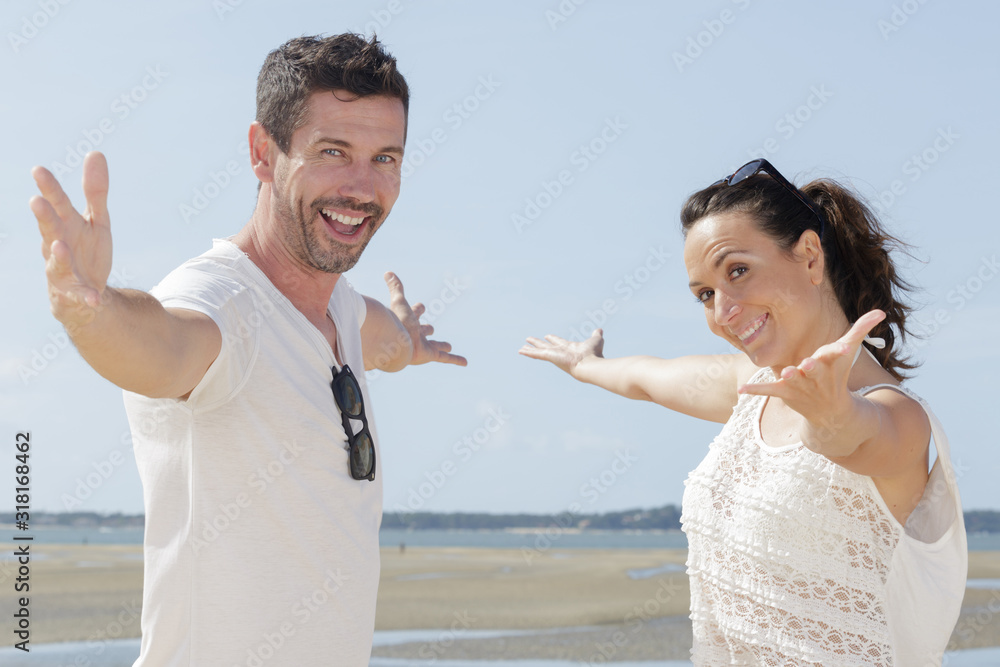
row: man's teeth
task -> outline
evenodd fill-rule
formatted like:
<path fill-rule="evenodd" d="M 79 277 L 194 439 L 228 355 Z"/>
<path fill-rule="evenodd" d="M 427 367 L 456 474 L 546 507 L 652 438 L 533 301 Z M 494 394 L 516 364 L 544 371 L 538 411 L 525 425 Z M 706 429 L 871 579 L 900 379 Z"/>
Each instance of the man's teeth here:
<path fill-rule="evenodd" d="M 356 218 L 354 218 L 339 214 L 327 209 L 322 209 L 323 214 L 332 219 L 347 225 L 358 226 L 364 221 L 364 216 Z"/>
<path fill-rule="evenodd" d="M 741 341 L 745 340 L 755 333 L 766 321 L 767 317 L 761 318 L 758 322 L 739 335 L 738 337 Z"/>

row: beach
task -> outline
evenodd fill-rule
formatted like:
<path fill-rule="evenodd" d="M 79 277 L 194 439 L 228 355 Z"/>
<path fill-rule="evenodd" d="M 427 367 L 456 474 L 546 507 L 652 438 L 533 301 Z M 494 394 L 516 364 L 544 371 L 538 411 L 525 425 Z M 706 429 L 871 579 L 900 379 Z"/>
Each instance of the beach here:
<path fill-rule="evenodd" d="M 692 639 L 687 616 L 688 588 L 683 549 L 512 549 L 457 547 L 410 547 L 382 549 L 382 572 L 376 619 L 377 638 L 372 657 L 389 660 L 561 660 L 587 664 L 603 662 L 686 659 Z M 96 648 L 102 641 L 139 637 L 142 581 L 141 547 L 134 545 L 36 545 L 31 571 L 31 645 L 77 641 Z M 970 587 L 966 593 L 962 617 L 953 634 L 950 650 L 1000 646 L 1000 552 L 970 552 Z M 13 609 L 16 601 L 11 561 L 0 562 L 0 608 Z"/>

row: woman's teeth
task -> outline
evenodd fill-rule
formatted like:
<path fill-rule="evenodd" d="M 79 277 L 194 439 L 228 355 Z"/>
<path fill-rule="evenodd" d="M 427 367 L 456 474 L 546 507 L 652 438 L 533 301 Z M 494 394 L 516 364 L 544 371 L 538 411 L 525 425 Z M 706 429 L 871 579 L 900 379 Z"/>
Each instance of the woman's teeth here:
<path fill-rule="evenodd" d="M 766 322 L 767 316 L 765 315 L 758 320 L 742 333 L 737 336 L 741 342 L 744 341 L 751 336 Z"/>

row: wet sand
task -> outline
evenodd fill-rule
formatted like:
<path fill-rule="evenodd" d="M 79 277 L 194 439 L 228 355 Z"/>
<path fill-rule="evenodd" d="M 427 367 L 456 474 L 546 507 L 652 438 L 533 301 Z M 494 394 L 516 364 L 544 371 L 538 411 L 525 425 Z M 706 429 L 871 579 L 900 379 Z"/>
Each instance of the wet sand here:
<path fill-rule="evenodd" d="M 378 631 L 439 630 L 431 639 L 375 647 L 373 655 L 382 657 L 456 659 L 559 659 L 589 662 L 686 658 L 691 640 L 687 617 L 688 589 L 683 550 L 553 550 L 545 552 L 515 549 L 409 548 L 402 555 L 398 549 L 384 549 L 376 626 Z M 35 545 L 31 567 L 32 643 L 138 637 L 142 582 L 141 549 L 137 546 L 77 546 Z M 1000 590 L 970 589 L 966 592 L 962 617 L 953 635 L 951 649 L 1000 645 Z M 971 552 L 970 578 L 1000 579 L 1000 552 Z M 14 609 L 17 594 L 13 591 L 15 572 L 10 561 L 0 562 L 0 609 Z M 475 634 L 498 629 L 515 629 L 531 633 L 508 636 L 483 636 Z"/>

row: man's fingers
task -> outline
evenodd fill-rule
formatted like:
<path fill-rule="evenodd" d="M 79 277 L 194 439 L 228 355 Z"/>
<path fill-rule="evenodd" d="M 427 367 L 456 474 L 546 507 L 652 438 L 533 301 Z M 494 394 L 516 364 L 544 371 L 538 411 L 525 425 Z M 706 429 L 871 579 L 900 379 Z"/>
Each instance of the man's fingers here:
<path fill-rule="evenodd" d="M 451 364 L 466 367 L 469 363 L 465 357 L 444 352 L 439 352 L 437 362 Z"/>
<path fill-rule="evenodd" d="M 426 309 L 423 303 L 417 303 L 411 309 L 415 317 L 418 319 L 425 313 Z"/>
<path fill-rule="evenodd" d="M 390 303 L 400 300 L 405 301 L 405 296 L 403 286 L 401 281 L 397 275 L 390 271 L 384 274 L 384 279 L 388 287 L 390 294 Z"/>
<path fill-rule="evenodd" d="M 68 197 L 57 180 L 48 169 L 40 166 L 35 166 L 31 173 L 42 196 L 49 203 L 60 218 L 67 219 L 76 213 Z"/>
<path fill-rule="evenodd" d="M 107 208 L 107 201 L 109 186 L 109 179 L 106 159 L 103 154 L 97 151 L 92 151 L 85 156 L 83 167 L 83 190 L 87 203 L 89 216 L 93 224 L 107 227 L 110 221 Z"/>
<path fill-rule="evenodd" d="M 52 243 L 57 239 L 61 229 L 61 222 L 56 212 L 50 203 L 44 198 L 40 196 L 33 196 L 29 202 L 29 207 L 36 218 L 42 239 L 42 250 L 43 258 L 48 260 L 50 255 Z"/>
<path fill-rule="evenodd" d="M 52 244 L 46 264 L 46 276 L 50 286 L 50 293 L 58 294 L 61 301 L 80 305 L 85 304 L 93 308 L 99 307 L 102 297 L 97 289 L 80 283 L 74 271 L 72 255 L 68 246 L 62 241 L 56 241 Z"/>
<path fill-rule="evenodd" d="M 434 362 L 451 364 L 463 366 L 467 366 L 467 360 L 463 357 L 459 355 L 449 354 L 452 348 L 451 344 L 445 341 L 426 341 L 426 348 L 428 352 L 426 359 L 427 362 Z"/>
<path fill-rule="evenodd" d="M 71 253 L 66 243 L 58 239 L 52 243 L 49 249 L 49 255 L 46 264 L 46 272 L 49 282 L 55 283 L 64 281 L 69 278 L 73 278 L 73 265 Z"/>

